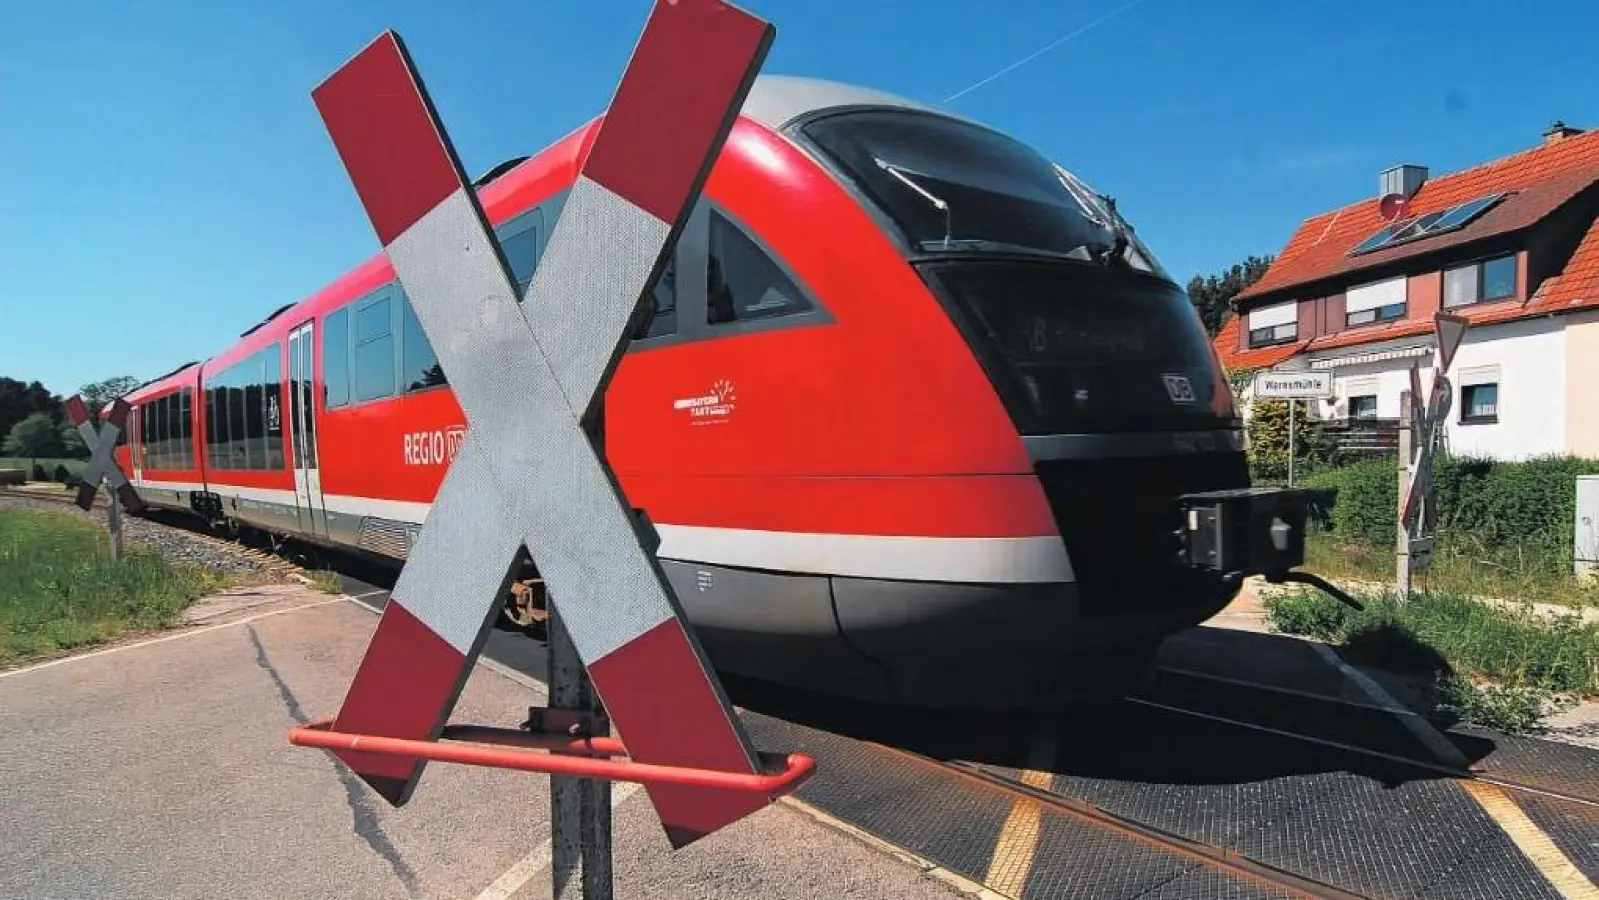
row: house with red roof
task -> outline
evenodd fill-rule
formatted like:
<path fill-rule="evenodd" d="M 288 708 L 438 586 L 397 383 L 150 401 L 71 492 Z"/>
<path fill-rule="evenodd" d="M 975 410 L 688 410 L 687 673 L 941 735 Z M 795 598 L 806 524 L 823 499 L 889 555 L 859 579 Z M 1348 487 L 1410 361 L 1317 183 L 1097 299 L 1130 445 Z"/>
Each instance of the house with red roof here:
<path fill-rule="evenodd" d="M 1214 342 L 1227 369 L 1315 370 L 1332 373 L 1334 397 L 1310 403 L 1313 416 L 1333 420 L 1396 419 L 1412 365 L 1422 368 L 1422 391 L 1429 391 L 1436 350 L 1433 316 L 1440 309 L 1462 315 L 1472 323 L 1448 373 L 1453 388 L 1445 441 L 1452 453 L 1511 459 L 1557 453 L 1599 458 L 1599 131 L 1584 131 L 1556 122 L 1533 148 L 1462 171 L 1433 176 L 1423 166 L 1403 165 L 1381 172 L 1378 195 L 1304 220 L 1262 277 L 1232 299 L 1233 312 Z"/>

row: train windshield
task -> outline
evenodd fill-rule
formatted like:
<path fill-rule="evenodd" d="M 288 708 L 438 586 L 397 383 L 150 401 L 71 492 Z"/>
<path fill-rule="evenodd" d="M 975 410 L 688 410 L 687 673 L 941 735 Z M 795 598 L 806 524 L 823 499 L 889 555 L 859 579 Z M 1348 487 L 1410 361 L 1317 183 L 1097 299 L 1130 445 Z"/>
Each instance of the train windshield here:
<path fill-rule="evenodd" d="M 1124 239 L 1121 258 L 1138 269 L 1159 273 L 1155 262 L 1112 207 L 1079 180 L 1021 142 L 994 131 L 943 116 L 903 110 L 865 110 L 826 116 L 803 125 L 801 131 L 850 175 L 875 204 L 889 216 L 917 249 L 924 252 L 990 250 L 1028 251 L 1084 261 L 1102 260 L 1118 250 L 1118 232 Z"/>

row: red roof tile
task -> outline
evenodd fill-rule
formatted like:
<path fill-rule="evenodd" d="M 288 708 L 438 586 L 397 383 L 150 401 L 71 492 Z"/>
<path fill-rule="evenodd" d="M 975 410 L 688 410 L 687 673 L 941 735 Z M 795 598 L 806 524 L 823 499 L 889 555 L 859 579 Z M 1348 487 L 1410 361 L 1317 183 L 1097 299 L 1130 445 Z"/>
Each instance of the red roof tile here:
<path fill-rule="evenodd" d="M 1230 315 L 1224 323 L 1213 343 L 1228 370 L 1244 370 L 1267 367 L 1293 356 L 1305 347 L 1305 341 L 1241 351 L 1237 350 L 1240 342 L 1240 316 Z"/>
<path fill-rule="evenodd" d="M 1560 274 L 1546 279 L 1528 303 L 1529 310 L 1550 311 L 1599 305 L 1599 220 L 1595 220 Z"/>
<path fill-rule="evenodd" d="M 1414 215 L 1435 211 L 1496 191 L 1516 191 L 1466 227 L 1444 235 L 1354 257 L 1347 256 L 1349 250 L 1384 225 L 1375 197 L 1306 220 L 1285 246 L 1262 278 L 1238 294 L 1235 300 L 1247 299 L 1307 282 L 1362 269 L 1529 226 L 1599 179 L 1599 129 L 1567 138 L 1551 146 L 1541 146 L 1463 171 L 1429 178 L 1411 199 L 1410 210 Z"/>
<path fill-rule="evenodd" d="M 1418 213 L 1433 211 L 1497 190 L 1518 191 L 1461 231 L 1350 259 L 1346 251 L 1382 225 L 1375 202 L 1370 200 L 1306 220 L 1264 276 L 1234 299 L 1258 296 L 1298 284 L 1529 226 L 1599 179 L 1599 131 L 1592 131 L 1465 171 L 1430 180 L 1418 191 L 1412 209 Z M 1530 298 L 1453 309 L 1477 326 L 1599 306 L 1599 220 L 1594 220 L 1561 271 L 1545 279 Z M 1231 315 L 1213 344 L 1229 369 L 1267 367 L 1303 351 L 1317 351 L 1428 334 L 1434 329 L 1431 319 L 1410 319 L 1349 329 L 1289 345 L 1239 351 L 1240 316 Z"/>

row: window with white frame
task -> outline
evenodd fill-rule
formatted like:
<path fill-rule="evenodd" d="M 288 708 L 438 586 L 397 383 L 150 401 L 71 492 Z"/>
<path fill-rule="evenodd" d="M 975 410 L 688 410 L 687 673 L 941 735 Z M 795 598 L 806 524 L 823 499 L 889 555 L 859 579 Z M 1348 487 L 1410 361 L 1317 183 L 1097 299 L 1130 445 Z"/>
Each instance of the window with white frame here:
<path fill-rule="evenodd" d="M 1476 261 L 1466 265 L 1445 270 L 1443 277 L 1443 304 L 1447 309 L 1483 302 L 1512 298 L 1517 293 L 1517 258 L 1515 254 L 1501 256 Z"/>
<path fill-rule="evenodd" d="M 1298 306 L 1297 302 L 1288 302 L 1260 308 L 1248 312 L 1249 346 L 1253 348 L 1290 342 L 1297 338 Z"/>
<path fill-rule="evenodd" d="M 1497 422 L 1499 411 L 1499 394 L 1500 374 L 1498 366 L 1484 366 L 1462 370 L 1460 374 L 1461 394 L 1459 420 L 1460 424 L 1487 424 Z"/>
<path fill-rule="evenodd" d="M 1358 380 L 1352 379 L 1345 383 L 1344 394 L 1347 399 L 1345 414 L 1347 421 L 1372 420 L 1377 418 L 1377 407 L 1378 378 L 1363 378 Z"/>
<path fill-rule="evenodd" d="M 1406 311 L 1406 278 L 1402 276 L 1379 282 L 1353 287 L 1346 292 L 1346 325 L 1351 327 L 1402 318 Z"/>

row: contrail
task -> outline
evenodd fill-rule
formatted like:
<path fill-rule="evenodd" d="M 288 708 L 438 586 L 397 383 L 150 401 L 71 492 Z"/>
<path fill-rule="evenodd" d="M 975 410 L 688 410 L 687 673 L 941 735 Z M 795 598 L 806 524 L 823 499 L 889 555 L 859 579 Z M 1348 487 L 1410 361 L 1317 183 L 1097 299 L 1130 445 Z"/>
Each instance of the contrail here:
<path fill-rule="evenodd" d="M 993 81 L 1067 42 L 1091 30 L 1101 24 L 1144 1 L 1145 0 L 1129 0 L 1131 1 L 1101 16 L 1063 36 L 1037 51 L 1005 67 L 991 75 L 945 98 L 943 102 L 948 103 L 972 91 Z"/>

